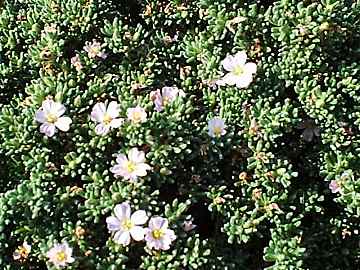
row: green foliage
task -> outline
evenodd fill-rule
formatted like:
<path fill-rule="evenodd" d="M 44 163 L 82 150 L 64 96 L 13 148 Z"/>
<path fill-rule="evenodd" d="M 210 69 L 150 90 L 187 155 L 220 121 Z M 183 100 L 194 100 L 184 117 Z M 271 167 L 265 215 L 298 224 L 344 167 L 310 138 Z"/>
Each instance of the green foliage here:
<path fill-rule="evenodd" d="M 280 0 L 276 1 L 208 0 L 189 1 L 47 0 L 2 0 L 0 4 L 0 269 L 54 269 L 45 254 L 56 243 L 66 240 L 73 249 L 74 263 L 68 265 L 66 269 L 145 269 L 149 270 L 174 269 L 262 269 L 275 270 L 306 269 L 357 269 L 360 264 L 359 238 L 360 218 L 360 48 L 360 1 L 340 0 Z M 142 243 L 133 242 L 126 248 L 114 242 L 105 221 L 116 205 L 129 201 L 133 209 L 142 209 L 153 216 L 166 217 L 177 238 L 166 252 L 151 250 Z M 104 137 L 95 134 L 95 124 L 89 117 L 95 103 L 116 100 L 120 105 L 120 116 L 125 118 L 127 109 L 139 105 L 148 113 L 147 121 L 137 125 L 127 122 Z M 240 89 L 235 86 L 219 86 L 215 83 L 222 75 L 221 60 L 242 50 L 246 51 L 250 62 L 257 63 L 257 72 L 248 88 Z M 33 116 L 48 96 L 65 105 L 66 115 L 73 120 L 68 132 L 58 132 L 51 139 L 42 134 Z M 125 154 L 134 146 L 145 152 L 147 162 L 152 168 L 151 172 L 134 183 L 113 176 L 109 169 L 115 164 L 116 154 Z M 176 86 L 187 94 L 164 107 L 164 111 L 156 112 L 149 93 L 165 86 Z M 226 134 L 218 138 L 208 136 L 208 119 L 219 117 L 225 120 Z M 107 57 L 103 59 L 90 57 L 84 49 L 85 42 L 99 41 Z M 13 253 L 25 240 L 33 247 L 25 260 L 14 260 Z M 182 226 L 190 217 L 198 227 L 186 232 Z M 70 61 L 77 54 L 83 68 L 78 71 Z M 335 180 L 341 191 L 333 194 L 328 186 Z"/>

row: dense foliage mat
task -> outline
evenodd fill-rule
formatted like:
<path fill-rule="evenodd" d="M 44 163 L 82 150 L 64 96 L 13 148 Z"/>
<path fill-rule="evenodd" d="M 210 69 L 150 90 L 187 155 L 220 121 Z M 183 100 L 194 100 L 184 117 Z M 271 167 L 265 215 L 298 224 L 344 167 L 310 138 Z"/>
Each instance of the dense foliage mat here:
<path fill-rule="evenodd" d="M 7 269 L 192 269 L 264 269 L 273 270 L 310 269 L 315 270 L 360 269 L 360 239 L 360 3 L 356 0 L 185 0 L 159 1 L 111 0 L 1 0 L 0 5 L 0 269 Z"/>

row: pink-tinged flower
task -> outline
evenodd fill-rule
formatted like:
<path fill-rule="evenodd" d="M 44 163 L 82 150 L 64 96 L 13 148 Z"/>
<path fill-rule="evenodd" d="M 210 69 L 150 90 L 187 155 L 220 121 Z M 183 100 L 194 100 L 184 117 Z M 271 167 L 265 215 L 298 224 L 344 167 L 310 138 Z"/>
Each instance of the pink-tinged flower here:
<path fill-rule="evenodd" d="M 69 130 L 72 120 L 68 117 L 61 117 L 65 112 L 65 107 L 61 103 L 55 102 L 51 99 L 47 99 L 43 101 L 42 106 L 35 114 L 35 120 L 43 124 L 40 127 L 40 132 L 45 134 L 46 136 L 51 137 L 55 134 L 56 130 L 59 129 L 65 132 Z"/>
<path fill-rule="evenodd" d="M 153 248 L 157 250 L 167 250 L 169 249 L 171 244 L 176 238 L 176 236 L 173 230 L 169 229 L 168 228 L 168 220 L 164 218 L 160 217 L 152 217 L 149 222 L 149 227 L 145 229 L 145 240 L 147 244 L 147 246 L 151 249 Z"/>
<path fill-rule="evenodd" d="M 153 102 L 154 102 L 156 111 L 160 112 L 161 111 L 163 110 L 166 105 L 172 102 L 176 99 L 177 96 L 181 97 L 185 97 L 185 93 L 181 90 L 180 90 L 176 87 L 163 87 L 161 91 L 159 89 L 150 93 L 150 97 Z"/>
<path fill-rule="evenodd" d="M 31 245 L 30 245 L 25 241 L 21 246 L 17 246 L 19 247 L 13 252 L 13 259 L 16 260 L 23 261 L 27 259 L 29 254 L 31 251 Z"/>
<path fill-rule="evenodd" d="M 90 58 L 94 58 L 99 57 L 103 59 L 104 59 L 108 56 L 107 55 L 103 50 L 102 52 L 102 47 L 101 43 L 100 43 L 95 40 L 94 40 L 91 42 L 87 41 L 85 44 L 84 49 L 88 54 L 89 59 Z"/>
<path fill-rule="evenodd" d="M 230 71 L 226 75 L 216 82 L 219 86 L 228 85 L 235 85 L 239 88 L 244 88 L 248 87 L 253 80 L 253 74 L 255 74 L 257 70 L 257 67 L 255 63 L 246 63 L 247 57 L 245 50 L 237 53 L 233 56 L 229 54 L 222 62 L 223 67 L 226 71 Z"/>
<path fill-rule="evenodd" d="M 55 267 L 59 268 L 66 267 L 68 263 L 69 264 L 74 262 L 75 260 L 72 256 L 72 248 L 70 248 L 67 242 L 64 242 L 60 244 L 56 244 L 47 252 L 47 256 L 50 262 L 54 264 Z"/>
<path fill-rule="evenodd" d="M 71 63 L 75 68 L 78 72 L 83 68 L 83 66 L 81 62 L 80 58 L 78 54 L 75 55 L 75 56 L 71 58 Z"/>
<path fill-rule="evenodd" d="M 108 105 L 102 102 L 95 104 L 92 110 L 91 115 L 91 120 L 97 123 L 98 123 L 95 129 L 95 133 L 98 135 L 107 135 L 110 130 L 111 129 L 120 127 L 124 121 L 123 119 L 119 118 L 118 118 L 120 110 L 118 102 L 112 101 Z"/>
<path fill-rule="evenodd" d="M 115 216 L 106 217 L 107 227 L 110 232 L 115 232 L 114 237 L 114 241 L 120 244 L 125 246 L 129 245 L 132 237 L 136 241 L 140 241 L 144 239 L 145 231 L 143 227 L 139 226 L 145 224 L 148 219 L 145 210 L 136 210 L 131 216 L 131 209 L 128 203 L 125 202 L 120 204 L 116 205 L 114 210 Z"/>
<path fill-rule="evenodd" d="M 332 180 L 329 185 L 329 187 L 332 193 L 337 193 L 341 192 L 341 187 L 336 180 Z"/>
<path fill-rule="evenodd" d="M 128 108 L 127 111 L 127 116 L 128 120 L 129 120 L 133 123 L 138 124 L 136 123 L 141 123 L 145 122 L 147 118 L 147 114 L 145 110 L 141 107 L 138 106 L 133 108 Z"/>
<path fill-rule="evenodd" d="M 113 166 L 110 170 L 114 175 L 116 177 L 120 176 L 127 180 L 134 181 L 139 177 L 147 176 L 147 170 L 150 170 L 151 168 L 149 165 L 145 163 L 145 152 L 140 151 L 136 148 L 132 148 L 128 153 L 128 157 L 123 154 L 119 154 L 116 159 L 117 164 Z"/>
<path fill-rule="evenodd" d="M 186 232 L 188 232 L 196 228 L 198 226 L 194 224 L 193 225 L 193 220 L 191 219 L 189 220 L 185 220 L 182 225 L 183 230 Z"/>
<path fill-rule="evenodd" d="M 208 121 L 208 133 L 210 137 L 219 137 L 227 133 L 225 129 L 226 127 L 223 119 L 219 118 L 213 118 Z"/>

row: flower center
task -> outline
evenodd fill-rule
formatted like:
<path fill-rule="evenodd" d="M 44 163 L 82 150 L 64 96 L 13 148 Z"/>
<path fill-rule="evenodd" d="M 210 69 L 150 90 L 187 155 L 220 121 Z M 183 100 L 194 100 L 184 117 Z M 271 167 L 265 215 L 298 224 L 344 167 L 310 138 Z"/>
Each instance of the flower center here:
<path fill-rule="evenodd" d="M 133 121 L 136 122 L 140 122 L 141 120 L 141 113 L 139 112 L 134 112 L 133 115 Z"/>
<path fill-rule="evenodd" d="M 133 226 L 133 224 L 130 219 L 125 219 L 122 223 L 122 225 L 123 229 L 127 231 L 131 229 Z"/>
<path fill-rule="evenodd" d="M 126 165 L 126 167 L 127 171 L 131 173 L 135 171 L 136 167 L 136 164 L 134 162 L 130 161 L 128 161 Z"/>
<path fill-rule="evenodd" d="M 220 136 L 222 132 L 222 128 L 218 126 L 214 127 L 213 131 L 216 136 Z"/>
<path fill-rule="evenodd" d="M 158 240 L 159 239 L 164 235 L 164 231 L 160 229 L 156 229 L 152 231 L 152 235 L 154 239 Z"/>
<path fill-rule="evenodd" d="M 99 51 L 100 53 L 100 48 L 96 46 L 97 47 L 91 47 L 89 51 L 90 51 L 90 55 L 91 54 L 94 56 L 98 55 Z"/>
<path fill-rule="evenodd" d="M 234 74 L 238 76 L 242 75 L 244 72 L 244 70 L 242 66 L 236 66 L 233 71 Z"/>
<path fill-rule="evenodd" d="M 112 119 L 112 117 L 106 113 L 103 118 L 103 122 L 105 125 L 109 125 L 111 123 Z"/>
<path fill-rule="evenodd" d="M 57 253 L 56 256 L 57 261 L 66 261 L 67 256 L 66 255 L 64 251 L 61 251 Z"/>
<path fill-rule="evenodd" d="M 47 116 L 47 122 L 53 124 L 58 120 L 58 117 L 55 115 L 51 113 L 50 112 Z"/>
<path fill-rule="evenodd" d="M 163 102 L 162 102 L 164 106 L 165 106 L 170 103 L 170 98 L 166 96 L 163 96 Z"/>

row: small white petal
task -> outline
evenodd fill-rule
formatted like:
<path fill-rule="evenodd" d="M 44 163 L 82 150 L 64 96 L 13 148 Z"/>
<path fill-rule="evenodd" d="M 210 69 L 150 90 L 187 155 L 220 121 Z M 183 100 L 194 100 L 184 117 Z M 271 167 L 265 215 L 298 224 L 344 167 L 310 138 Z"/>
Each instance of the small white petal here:
<path fill-rule="evenodd" d="M 234 57 L 232 55 L 228 55 L 222 62 L 223 68 L 228 71 L 232 71 L 233 70 L 235 66 Z"/>
<path fill-rule="evenodd" d="M 234 61 L 236 65 L 237 66 L 241 66 L 245 65 L 247 58 L 246 52 L 244 51 L 239 51 L 241 52 L 237 52 L 234 57 Z"/>
<path fill-rule="evenodd" d="M 126 246 L 130 244 L 131 237 L 130 239 L 130 233 L 127 231 L 119 231 L 115 233 L 114 237 L 114 241 L 122 245 Z"/>
<path fill-rule="evenodd" d="M 135 241 L 140 241 L 144 239 L 144 235 L 145 231 L 144 228 L 143 228 L 139 226 L 134 226 L 130 231 L 130 233 L 132 237 Z"/>
<path fill-rule="evenodd" d="M 137 176 L 146 176 L 147 174 L 147 170 L 151 170 L 151 168 L 148 164 L 144 163 L 139 163 L 141 164 L 136 165 L 136 167 L 135 171 Z"/>
<path fill-rule="evenodd" d="M 128 162 L 128 159 L 126 155 L 122 154 L 118 154 L 116 160 L 116 162 L 120 165 Z"/>
<path fill-rule="evenodd" d="M 239 76 L 237 76 L 232 73 L 229 73 L 227 74 L 220 80 L 224 83 L 230 85 L 235 85 L 237 83 L 238 77 Z"/>
<path fill-rule="evenodd" d="M 129 219 L 131 214 L 131 211 L 130 206 L 127 202 L 123 202 L 123 203 L 116 205 L 114 211 L 117 218 L 121 221 L 125 219 Z"/>
<path fill-rule="evenodd" d="M 111 101 L 108 106 L 107 110 L 106 111 L 108 115 L 112 118 L 117 118 L 119 114 L 120 110 L 119 105 L 117 102 L 113 101 Z"/>
<path fill-rule="evenodd" d="M 101 123 L 99 124 L 95 127 L 95 133 L 98 135 L 105 135 L 110 131 L 110 127 L 107 125 L 105 125 Z"/>
<path fill-rule="evenodd" d="M 67 131 L 70 129 L 70 125 L 72 122 L 72 120 L 68 117 L 61 117 L 55 122 L 55 126 L 62 131 L 66 132 Z"/>
<path fill-rule="evenodd" d="M 135 224 L 136 225 L 141 225 L 145 224 L 148 219 L 148 218 L 145 211 L 143 210 L 138 210 L 134 212 L 131 217 L 131 222 Z"/>
<path fill-rule="evenodd" d="M 65 112 L 66 111 L 65 106 L 60 103 L 56 102 L 54 102 L 53 107 L 53 114 L 57 116 L 57 117 L 61 117 Z"/>
<path fill-rule="evenodd" d="M 112 128 L 118 128 L 124 123 L 124 119 L 118 118 L 117 119 L 113 119 L 110 124 Z"/>
<path fill-rule="evenodd" d="M 145 161 L 145 153 L 141 151 L 140 152 L 137 148 L 134 148 L 130 149 L 130 150 L 128 154 L 129 160 L 136 163 L 141 163 Z"/>
<path fill-rule="evenodd" d="M 45 112 L 42 110 L 38 110 L 35 114 L 35 120 L 41 123 L 43 123 L 47 122 L 47 118 Z"/>
<path fill-rule="evenodd" d="M 250 73 L 246 73 L 246 74 L 241 76 L 237 76 L 236 85 L 239 88 L 246 88 L 250 85 L 253 80 L 252 75 Z"/>
<path fill-rule="evenodd" d="M 54 101 L 50 99 L 47 99 L 42 102 L 42 107 L 46 115 L 47 114 L 51 112 L 53 112 L 54 103 L 55 103 Z"/>
<path fill-rule="evenodd" d="M 253 74 L 256 73 L 257 69 L 257 67 L 255 63 L 249 63 L 251 62 L 247 63 L 246 63 L 244 68 L 246 72 Z"/>
<path fill-rule="evenodd" d="M 107 227 L 109 231 L 117 231 L 121 229 L 121 224 L 119 220 L 116 217 L 112 216 L 111 216 L 106 218 Z"/>
<path fill-rule="evenodd" d="M 100 102 L 102 103 L 99 103 L 95 104 L 92 110 L 91 115 L 91 120 L 95 122 L 102 122 L 103 120 L 103 118 L 106 112 L 106 108 L 104 103 Z"/>
<path fill-rule="evenodd" d="M 43 123 L 40 127 L 40 132 L 45 134 L 46 136 L 51 137 L 55 134 L 56 130 L 56 128 L 53 124 Z"/>

